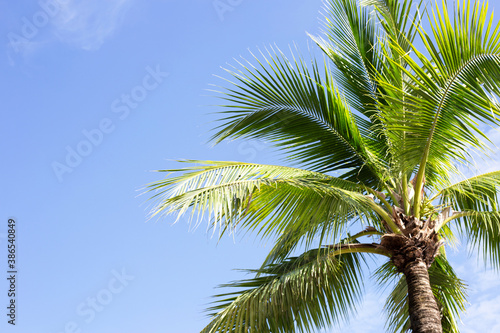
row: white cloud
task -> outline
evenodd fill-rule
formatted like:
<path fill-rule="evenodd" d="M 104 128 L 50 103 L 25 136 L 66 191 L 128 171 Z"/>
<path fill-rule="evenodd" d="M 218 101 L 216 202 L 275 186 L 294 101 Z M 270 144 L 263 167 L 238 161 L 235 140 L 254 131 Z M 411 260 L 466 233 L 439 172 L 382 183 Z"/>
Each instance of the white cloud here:
<path fill-rule="evenodd" d="M 30 60 L 42 49 L 54 44 L 58 41 L 85 50 L 97 50 L 114 34 L 121 25 L 126 14 L 135 0 L 49 0 L 40 2 L 37 10 L 31 13 L 26 13 L 20 19 L 21 25 L 7 34 L 9 48 L 7 54 L 10 65 L 14 66 L 18 57 L 22 57 L 24 61 Z"/>
<path fill-rule="evenodd" d="M 469 305 L 461 317 L 462 322 L 459 324 L 460 332 L 465 333 L 481 332 L 488 333 L 495 333 L 500 332 L 500 276 L 498 272 L 484 265 L 485 259 L 474 250 L 472 256 L 465 258 L 462 257 L 467 252 L 464 248 L 460 253 L 452 254 L 449 258 L 459 277 L 464 280 L 468 286 L 467 290 Z"/>
<path fill-rule="evenodd" d="M 468 308 L 466 313 L 462 318 L 463 323 L 461 326 L 461 332 L 466 333 L 474 333 L 478 332 L 487 333 L 495 333 L 500 332 L 500 294 L 495 297 L 491 297 L 478 303 L 472 305 Z M 494 293 L 494 290 L 490 291 Z"/>
<path fill-rule="evenodd" d="M 73 0 L 61 5 L 61 11 L 53 18 L 52 25 L 54 30 L 54 34 L 63 42 L 70 44 L 85 50 L 95 50 L 101 47 L 105 40 L 112 36 L 117 29 L 121 24 L 126 13 L 131 6 L 132 0 Z"/>
<path fill-rule="evenodd" d="M 489 294 L 489 292 L 493 292 L 497 293 L 500 289 L 500 278 L 499 274 L 491 269 L 485 270 L 480 268 L 476 268 L 473 272 L 474 272 L 474 279 L 470 283 L 470 288 L 472 292 L 477 292 L 483 294 Z"/>

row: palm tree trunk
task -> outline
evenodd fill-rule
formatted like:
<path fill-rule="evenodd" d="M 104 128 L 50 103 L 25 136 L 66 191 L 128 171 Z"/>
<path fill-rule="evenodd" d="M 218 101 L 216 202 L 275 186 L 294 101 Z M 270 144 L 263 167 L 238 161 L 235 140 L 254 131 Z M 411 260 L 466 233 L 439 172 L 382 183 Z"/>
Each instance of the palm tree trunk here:
<path fill-rule="evenodd" d="M 442 333 L 441 314 L 437 303 L 432 291 L 426 264 L 422 260 L 417 260 L 407 264 L 404 271 L 408 288 L 409 310 L 412 332 L 415 333 Z"/>

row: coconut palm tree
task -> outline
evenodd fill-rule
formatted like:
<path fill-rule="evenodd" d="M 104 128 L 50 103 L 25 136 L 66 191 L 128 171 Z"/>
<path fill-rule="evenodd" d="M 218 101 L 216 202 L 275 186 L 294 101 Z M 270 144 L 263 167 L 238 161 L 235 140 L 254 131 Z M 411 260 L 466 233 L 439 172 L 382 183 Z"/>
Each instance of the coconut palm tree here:
<path fill-rule="evenodd" d="M 226 139 L 255 138 L 265 140 L 280 150 L 288 166 L 233 162 L 187 161 L 191 166 L 169 171 L 166 179 L 150 184 L 151 196 L 158 200 L 152 215 L 187 214 L 198 223 L 204 219 L 220 235 L 240 231 L 253 233 L 276 242 L 261 268 L 250 271 L 253 277 L 227 285 L 237 291 L 216 296 L 211 322 L 202 332 L 306 332 L 336 324 L 348 317 L 362 296 L 363 273 L 370 257 L 382 257 L 381 265 L 374 273 L 379 283 L 393 286 L 385 305 L 388 315 L 388 330 L 396 332 L 458 332 L 457 320 L 465 305 L 465 284 L 457 276 L 447 260 L 445 249 L 461 237 L 480 252 L 483 258 L 496 268 L 500 268 L 500 213 L 498 206 L 500 170 L 470 177 L 475 154 L 487 155 L 490 144 L 485 130 L 500 125 L 500 105 L 495 98 L 500 93 L 500 26 L 489 11 L 487 2 L 463 2 L 450 9 L 446 3 L 424 6 L 411 0 L 330 0 L 325 2 L 323 37 L 310 36 L 325 56 L 323 61 L 307 61 L 294 49 L 288 57 L 278 49 L 272 48 L 227 70 L 231 78 L 221 90 L 225 108 L 213 138 L 216 143 Z"/>

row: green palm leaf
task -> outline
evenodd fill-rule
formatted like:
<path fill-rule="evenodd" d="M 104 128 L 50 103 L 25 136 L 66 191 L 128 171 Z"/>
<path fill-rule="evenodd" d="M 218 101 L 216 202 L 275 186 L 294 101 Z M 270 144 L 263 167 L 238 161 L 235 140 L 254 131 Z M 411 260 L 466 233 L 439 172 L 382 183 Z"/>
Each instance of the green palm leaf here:
<path fill-rule="evenodd" d="M 223 98 L 230 104 L 224 105 L 228 110 L 222 113 L 227 116 L 221 120 L 223 124 L 219 126 L 214 138 L 217 142 L 229 138 L 257 138 L 268 140 L 284 151 L 288 158 L 317 171 L 326 172 L 334 170 L 343 170 L 356 169 L 356 174 L 348 173 L 343 177 L 356 182 L 361 181 L 376 185 L 379 181 L 376 153 L 369 149 L 369 142 L 377 139 L 368 135 L 368 130 L 359 117 L 353 115 L 344 98 L 339 94 L 328 70 L 322 75 L 315 60 L 309 68 L 302 60 L 288 60 L 282 52 L 265 58 L 265 64 L 255 57 L 259 67 L 241 64 L 242 69 L 227 70 L 236 80 L 231 89 L 227 89 Z"/>
<path fill-rule="evenodd" d="M 473 249 L 475 248 L 482 256 L 486 260 L 496 269 L 500 269 L 500 211 L 490 212 L 485 212 L 465 211 L 457 214 L 456 225 L 461 236 L 471 243 Z"/>
<path fill-rule="evenodd" d="M 198 225 L 204 219 L 214 233 L 252 232 L 275 243 L 260 269 L 251 272 L 255 277 L 225 286 L 238 288 L 236 292 L 219 295 L 213 307 L 212 321 L 203 332 L 305 332 L 337 324 L 348 317 L 361 295 L 361 267 L 366 254 L 382 254 L 392 259 L 378 270 L 380 284 L 396 281 L 386 304 L 388 331 L 405 332 L 412 328 L 414 332 L 430 331 L 458 332 L 457 321 L 465 305 L 465 286 L 446 260 L 444 244 L 452 246 L 461 235 L 496 268 L 500 268 L 500 213 L 499 209 L 500 171 L 480 175 L 452 184 L 462 167 L 468 167 L 473 153 L 487 154 L 489 139 L 483 131 L 489 126 L 500 126 L 500 104 L 496 99 L 500 94 L 500 22 L 495 22 L 486 2 L 465 0 L 456 4 L 453 15 L 449 15 L 447 1 L 424 8 L 422 1 L 400 0 L 325 0 L 323 37 L 311 37 L 325 55 L 324 64 L 313 59 L 309 64 L 294 52 L 290 58 L 273 48 L 264 53 L 227 70 L 231 78 L 221 90 L 224 111 L 212 139 L 216 143 L 226 140 L 248 138 L 265 140 L 273 144 L 290 162 L 303 168 L 237 162 L 183 161 L 198 165 L 169 170 L 166 179 L 152 183 L 147 187 L 156 203 L 151 215 L 160 217 L 176 213 L 178 218 L 186 215 Z M 408 308 L 408 291 L 416 303 L 422 303 L 410 312 Z M 372 244 L 361 243 L 363 236 L 376 236 Z M 430 20 L 430 29 L 423 29 L 422 18 Z M 307 251 L 298 257 L 289 257 L 301 248 Z M 427 288 L 413 288 L 418 280 Z M 416 49 L 418 41 L 423 42 L 424 50 Z M 404 273 L 412 283 L 408 289 Z"/>
<path fill-rule="evenodd" d="M 491 32 L 492 21 L 487 21 L 487 7 L 476 3 L 472 9 L 472 13 L 468 10 L 459 10 L 456 19 L 452 22 L 445 8 L 433 10 L 434 20 L 430 23 L 436 44 L 423 29 L 419 27 L 419 34 L 424 41 L 431 60 L 413 46 L 411 55 L 404 49 L 393 42 L 392 49 L 398 52 L 408 66 L 409 71 L 402 67 L 412 90 L 407 92 L 387 84 L 383 87 L 387 90 L 398 91 L 404 95 L 404 100 L 392 100 L 390 107 L 384 108 L 384 119 L 391 134 L 391 139 L 401 150 L 402 159 L 410 162 L 408 166 L 419 165 L 416 184 L 417 192 L 422 188 L 426 166 L 439 170 L 446 170 L 453 161 L 466 162 L 471 147 L 483 151 L 485 146 L 478 136 L 486 139 L 478 127 L 479 123 L 498 126 L 500 111 L 498 103 L 490 96 L 500 92 L 500 49 L 494 41 L 498 40 L 500 31 L 496 28 Z M 420 196 L 416 196 L 416 215 L 419 216 Z M 394 112 L 403 108 L 408 111 L 402 113 Z M 391 59 L 394 65 L 398 66 L 397 62 Z M 414 53 L 418 60 L 411 58 Z M 484 30 L 488 34 L 477 33 Z"/>
<path fill-rule="evenodd" d="M 469 178 L 447 187 L 436 194 L 434 198 L 439 198 L 441 204 L 453 206 L 454 209 L 458 211 L 472 210 L 477 211 L 496 211 L 498 207 L 498 193 L 500 189 L 500 171 L 495 171 Z"/>
<path fill-rule="evenodd" d="M 202 332 L 206 333 L 219 332 L 246 332 L 250 331 L 261 332 L 311 332 L 314 327 L 326 327 L 344 320 L 348 320 L 348 315 L 355 307 L 362 295 L 361 272 L 363 261 L 359 253 L 350 253 L 346 251 L 340 255 L 335 255 L 334 251 L 326 249 L 308 251 L 300 256 L 288 259 L 280 264 L 268 266 L 258 271 L 250 271 L 261 273 L 258 277 L 222 286 L 225 287 L 244 288 L 239 291 L 231 293 L 218 295 L 216 303 L 210 310 L 219 312 L 215 313 L 211 322 Z"/>
<path fill-rule="evenodd" d="M 455 215 L 449 218 L 449 224 L 454 223 L 462 237 L 470 241 L 474 248 L 476 248 L 484 258 L 487 258 L 492 266 L 498 268 L 500 267 L 500 213 L 498 210 L 498 195 L 500 188 L 500 171 L 494 171 L 467 179 L 452 185 L 439 192 L 435 197 L 440 197 L 441 204 L 449 207 L 455 211 Z"/>
<path fill-rule="evenodd" d="M 333 62 L 336 68 L 335 75 L 336 82 L 343 88 L 343 93 L 348 100 L 351 107 L 360 112 L 370 120 L 376 111 L 374 107 L 376 98 L 377 84 L 374 74 L 379 67 L 378 49 L 376 45 L 377 32 L 374 21 L 370 19 L 370 15 L 367 9 L 358 7 L 355 0 L 344 0 L 340 1 L 327 1 L 324 18 L 324 33 L 328 40 L 310 36 Z"/>
<path fill-rule="evenodd" d="M 411 45 L 417 35 L 417 28 L 420 24 L 421 20 L 419 17 L 422 1 L 414 5 L 413 1 L 381 0 L 363 0 L 359 3 L 363 6 L 373 6 L 375 9 L 380 23 L 389 39 L 395 41 L 405 50 L 410 51 Z"/>
<path fill-rule="evenodd" d="M 148 190 L 158 192 L 153 196 L 158 202 L 152 212 L 152 216 L 169 214 L 177 212 L 179 217 L 191 210 L 190 216 L 200 222 L 207 213 L 210 225 L 223 231 L 227 229 L 234 231 L 238 224 L 242 229 L 256 230 L 264 236 L 281 233 L 289 226 L 294 225 L 309 230 L 321 227 L 328 223 L 327 227 L 332 236 L 340 234 L 346 227 L 346 223 L 356 216 L 360 219 L 373 219 L 377 205 L 363 194 L 364 189 L 355 183 L 318 173 L 295 168 L 236 162 L 188 161 L 206 164 L 177 170 L 159 170 L 165 172 L 185 172 L 181 175 L 151 184 Z M 314 232 L 310 237 L 315 237 Z M 384 212 L 378 208 L 379 212 Z"/>

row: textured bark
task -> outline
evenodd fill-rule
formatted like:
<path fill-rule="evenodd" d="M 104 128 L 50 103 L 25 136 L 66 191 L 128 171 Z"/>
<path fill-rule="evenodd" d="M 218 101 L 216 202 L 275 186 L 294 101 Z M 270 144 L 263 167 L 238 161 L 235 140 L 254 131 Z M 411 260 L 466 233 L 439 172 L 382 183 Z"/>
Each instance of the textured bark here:
<path fill-rule="evenodd" d="M 417 219 L 415 216 L 406 216 L 400 208 L 395 208 L 393 212 L 394 223 L 399 226 L 401 230 L 401 234 L 386 234 L 381 237 L 381 247 L 385 248 L 390 254 L 391 259 L 397 270 L 405 275 L 408 287 L 408 298 L 411 327 L 413 333 L 442 333 L 441 313 L 437 302 L 433 294 L 429 279 L 428 270 L 437 255 L 442 244 L 435 230 L 436 221 L 428 219 L 426 221 Z"/>
<path fill-rule="evenodd" d="M 442 333 L 441 316 L 437 302 L 433 294 L 429 280 L 429 277 L 426 263 L 421 260 L 417 260 L 408 263 L 403 271 L 407 282 L 408 288 L 409 310 L 412 332 L 415 333 Z"/>
<path fill-rule="evenodd" d="M 402 234 L 385 234 L 381 239 L 381 245 L 387 249 L 391 254 L 392 261 L 400 273 L 404 271 L 405 267 L 411 262 L 418 260 L 422 260 L 426 265 L 428 269 L 431 266 L 435 258 L 439 253 L 439 249 L 442 245 L 442 241 L 440 241 L 438 236 L 434 229 L 435 221 L 429 219 L 426 221 L 417 220 L 414 216 L 406 216 L 397 209 L 394 209 L 393 216 L 395 224 L 399 226 L 401 230 Z"/>

